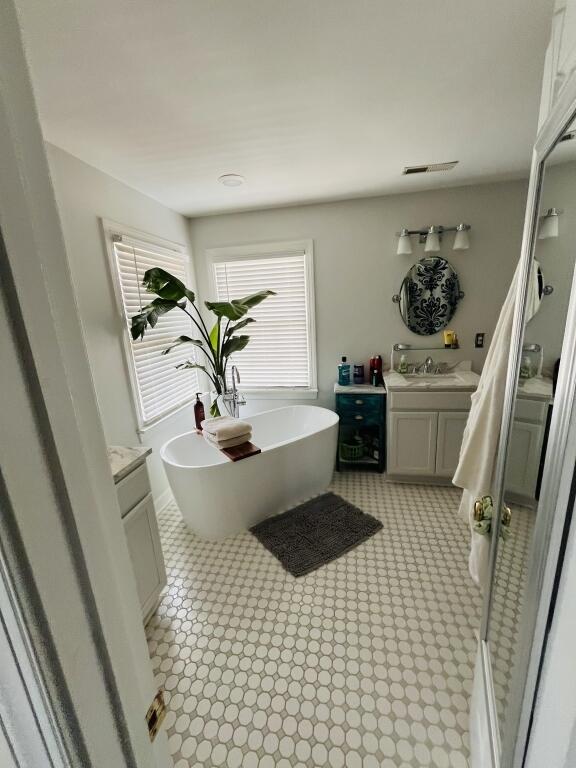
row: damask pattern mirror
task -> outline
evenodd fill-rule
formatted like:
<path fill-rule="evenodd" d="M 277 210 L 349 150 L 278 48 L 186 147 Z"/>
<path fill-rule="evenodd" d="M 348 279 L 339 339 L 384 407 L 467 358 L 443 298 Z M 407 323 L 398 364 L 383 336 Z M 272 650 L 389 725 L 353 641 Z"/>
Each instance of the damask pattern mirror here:
<path fill-rule="evenodd" d="M 432 335 L 447 327 L 455 313 L 459 302 L 463 297 L 457 273 L 448 261 L 440 257 L 425 257 L 411 267 L 403 281 L 399 293 L 392 298 L 398 304 L 401 316 L 406 326 L 414 333 L 424 336 Z"/>

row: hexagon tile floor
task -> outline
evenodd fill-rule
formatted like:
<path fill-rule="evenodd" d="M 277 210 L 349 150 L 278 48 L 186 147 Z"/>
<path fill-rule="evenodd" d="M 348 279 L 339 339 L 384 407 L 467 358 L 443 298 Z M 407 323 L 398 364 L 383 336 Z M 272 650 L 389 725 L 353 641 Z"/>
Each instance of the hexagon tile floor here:
<path fill-rule="evenodd" d="M 225 766 L 229 768 L 424 768 L 465 768 L 468 764 L 468 708 L 481 603 L 480 594 L 467 574 L 468 530 L 456 515 L 461 491 L 451 488 L 386 483 L 379 474 L 347 473 L 336 476 L 331 489 L 383 521 L 384 528 L 372 538 L 334 562 L 299 580 L 286 573 L 274 557 L 248 532 L 220 542 L 205 542 L 188 532 L 174 503 L 160 513 L 160 527 L 169 578 L 168 588 L 147 630 L 151 658 L 158 684 L 166 689 L 170 707 L 165 723 L 176 768 Z"/>

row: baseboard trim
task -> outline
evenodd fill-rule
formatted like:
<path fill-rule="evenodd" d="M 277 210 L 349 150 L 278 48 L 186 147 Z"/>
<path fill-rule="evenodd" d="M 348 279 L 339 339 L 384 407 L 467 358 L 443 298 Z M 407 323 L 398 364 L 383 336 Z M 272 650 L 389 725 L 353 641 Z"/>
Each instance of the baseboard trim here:
<path fill-rule="evenodd" d="M 158 497 L 154 498 L 154 506 L 156 514 L 159 514 L 168 504 L 172 502 L 173 496 L 171 489 L 168 486 Z"/>

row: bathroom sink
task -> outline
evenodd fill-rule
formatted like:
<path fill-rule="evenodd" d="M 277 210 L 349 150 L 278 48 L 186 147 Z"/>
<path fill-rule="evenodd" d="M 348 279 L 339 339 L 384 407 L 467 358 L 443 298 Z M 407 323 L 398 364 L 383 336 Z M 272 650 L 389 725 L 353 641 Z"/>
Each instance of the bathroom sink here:
<path fill-rule="evenodd" d="M 479 375 L 470 370 L 470 364 L 461 363 L 462 368 L 443 373 L 413 373 L 401 374 L 396 371 L 389 371 L 384 375 L 386 389 L 390 391 L 397 390 L 420 390 L 441 391 L 472 390 L 476 389 L 479 379 Z"/>
<path fill-rule="evenodd" d="M 463 380 L 458 375 L 454 374 L 402 374 L 403 377 L 411 382 L 419 382 L 423 384 L 445 383 L 459 383 Z"/>

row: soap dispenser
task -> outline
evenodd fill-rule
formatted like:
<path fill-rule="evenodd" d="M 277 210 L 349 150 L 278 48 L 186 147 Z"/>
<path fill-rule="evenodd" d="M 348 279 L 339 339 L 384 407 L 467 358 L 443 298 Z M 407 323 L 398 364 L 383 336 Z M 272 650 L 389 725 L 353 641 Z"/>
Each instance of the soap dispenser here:
<path fill-rule="evenodd" d="M 196 401 L 194 405 L 195 424 L 198 432 L 202 432 L 202 422 L 205 418 L 205 411 L 203 403 L 200 398 L 202 393 L 196 393 Z"/>
<path fill-rule="evenodd" d="M 407 359 L 405 354 L 402 354 L 400 358 L 400 359 L 397 371 L 401 374 L 406 374 L 408 371 L 408 366 Z"/>

